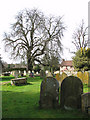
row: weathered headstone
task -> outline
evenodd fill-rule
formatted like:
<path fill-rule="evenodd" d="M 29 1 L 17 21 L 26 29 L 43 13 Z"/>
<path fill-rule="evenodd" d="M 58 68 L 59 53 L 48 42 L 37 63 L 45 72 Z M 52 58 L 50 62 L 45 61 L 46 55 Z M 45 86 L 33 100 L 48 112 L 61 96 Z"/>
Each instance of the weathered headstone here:
<path fill-rule="evenodd" d="M 55 78 L 51 77 L 47 77 L 47 78 L 43 80 L 41 84 L 40 97 L 40 101 L 39 102 L 40 108 L 57 108 L 59 104 L 59 84 L 57 80 Z"/>
<path fill-rule="evenodd" d="M 14 74 L 15 78 L 18 78 L 19 75 L 19 71 L 17 70 L 16 69 Z"/>
<path fill-rule="evenodd" d="M 68 77 L 67 77 L 63 80 L 61 84 L 60 99 L 60 107 L 62 108 L 69 109 L 67 110 L 72 109 L 80 109 L 81 107 L 81 95 L 83 92 L 83 86 L 82 82 L 78 77 L 70 76 Z"/>
<path fill-rule="evenodd" d="M 82 97 L 82 112 L 87 113 L 90 115 L 90 92 L 88 93 L 86 93 L 82 94 L 81 99 Z"/>
<path fill-rule="evenodd" d="M 77 77 L 81 79 L 84 84 L 89 84 L 89 72 L 87 71 L 83 72 L 85 73 L 79 72 L 77 72 Z"/>
<path fill-rule="evenodd" d="M 11 85 L 22 85 L 27 84 L 27 79 L 25 78 L 14 78 L 16 79 L 11 79 Z"/>

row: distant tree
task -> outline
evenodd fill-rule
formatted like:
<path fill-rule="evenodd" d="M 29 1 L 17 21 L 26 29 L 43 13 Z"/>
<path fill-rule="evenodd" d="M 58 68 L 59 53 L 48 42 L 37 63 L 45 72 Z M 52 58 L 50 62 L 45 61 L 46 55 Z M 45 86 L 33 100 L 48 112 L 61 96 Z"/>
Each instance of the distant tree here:
<path fill-rule="evenodd" d="M 73 58 L 73 64 L 76 71 L 83 71 L 90 70 L 90 57 L 89 59 L 87 55 L 88 51 L 89 50 L 84 49 L 83 48 L 81 53 L 81 49 L 76 52 L 74 57 Z"/>
<path fill-rule="evenodd" d="M 78 26 L 80 27 L 76 28 L 76 30 L 74 32 L 72 38 L 73 36 L 73 40 L 72 42 L 75 46 L 77 51 L 78 50 L 82 48 L 85 48 L 87 45 L 87 39 L 88 41 L 87 37 L 88 33 L 87 35 L 87 28 L 89 27 L 85 27 L 84 20 L 82 20 L 82 23 Z"/>
<path fill-rule="evenodd" d="M 31 70 L 32 72 L 34 62 L 36 61 L 40 63 L 41 65 L 41 59 L 43 55 L 44 55 L 47 50 L 47 45 L 49 45 L 49 49 L 48 50 L 54 52 L 54 53 L 58 50 L 60 55 L 61 45 L 61 39 L 63 35 L 63 30 L 64 32 L 65 28 L 62 21 L 62 17 L 45 17 L 43 13 L 35 9 L 31 10 L 24 10 L 20 12 L 19 13 L 16 17 L 16 21 L 13 25 L 12 23 L 12 28 L 11 33 L 7 34 L 7 33 L 4 34 L 4 38 L 6 49 L 9 50 L 10 48 L 11 52 L 11 55 L 14 59 L 18 57 L 22 59 L 23 59 L 27 60 L 27 64 L 28 70 Z"/>
<path fill-rule="evenodd" d="M 46 54 L 45 55 L 42 60 L 42 62 L 45 66 L 43 67 L 47 70 L 48 70 L 53 73 L 54 71 L 58 69 L 59 64 L 59 60 L 57 56 Z"/>
<path fill-rule="evenodd" d="M 33 69 L 35 73 L 38 72 L 39 73 L 41 69 L 40 65 L 39 64 L 35 64 L 37 65 L 34 65 Z"/>
<path fill-rule="evenodd" d="M 90 61 L 90 49 L 89 47 L 86 51 L 86 55 Z"/>

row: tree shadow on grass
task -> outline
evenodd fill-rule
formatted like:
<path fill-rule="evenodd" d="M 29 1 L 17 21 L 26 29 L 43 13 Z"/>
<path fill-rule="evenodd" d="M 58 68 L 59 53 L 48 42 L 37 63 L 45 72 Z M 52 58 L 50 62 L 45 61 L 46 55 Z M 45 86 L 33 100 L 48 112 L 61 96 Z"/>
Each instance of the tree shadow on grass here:
<path fill-rule="evenodd" d="M 32 83 L 28 83 L 24 84 L 18 84 L 15 86 L 22 86 L 33 85 Z"/>

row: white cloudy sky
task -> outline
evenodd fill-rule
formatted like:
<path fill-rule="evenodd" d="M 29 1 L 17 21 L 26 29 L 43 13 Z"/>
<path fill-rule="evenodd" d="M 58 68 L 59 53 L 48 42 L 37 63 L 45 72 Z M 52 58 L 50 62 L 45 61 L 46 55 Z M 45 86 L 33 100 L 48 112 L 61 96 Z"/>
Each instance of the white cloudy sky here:
<path fill-rule="evenodd" d="M 72 40 L 72 36 L 73 32 L 78 25 L 79 25 L 82 20 L 83 19 L 84 19 L 85 25 L 88 26 L 88 4 L 89 0 L 2 0 L 0 3 L 0 49 L 1 47 L 0 52 L 3 58 L 3 60 L 8 62 L 9 63 L 13 62 L 13 61 L 9 59 L 9 54 L 5 53 L 4 51 L 3 42 L 2 44 L 3 34 L 4 32 L 8 32 L 10 27 L 10 24 L 13 23 L 15 15 L 21 10 L 25 8 L 31 8 L 29 9 L 36 8 L 37 8 L 43 12 L 47 15 L 51 15 L 49 14 L 60 16 L 64 16 L 63 19 L 64 22 L 67 27 L 67 31 L 64 34 L 64 36 L 62 40 L 63 44 L 65 49 L 64 50 L 63 58 L 67 60 L 70 60 L 72 56 L 66 48 L 70 48 L 72 52 L 73 50 L 74 52 L 74 47 L 73 47 L 71 42 Z"/>

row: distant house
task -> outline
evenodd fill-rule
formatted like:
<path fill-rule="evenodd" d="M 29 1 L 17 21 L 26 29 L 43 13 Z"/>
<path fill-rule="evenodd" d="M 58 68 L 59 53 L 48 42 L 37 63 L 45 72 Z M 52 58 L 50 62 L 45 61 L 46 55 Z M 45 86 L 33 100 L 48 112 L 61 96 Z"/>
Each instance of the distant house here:
<path fill-rule="evenodd" d="M 65 72 L 67 74 L 73 74 L 74 70 L 74 68 L 71 60 L 67 61 L 63 60 L 60 65 L 60 73 Z"/>

